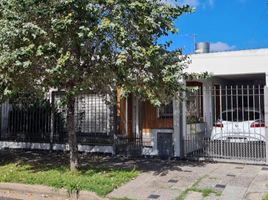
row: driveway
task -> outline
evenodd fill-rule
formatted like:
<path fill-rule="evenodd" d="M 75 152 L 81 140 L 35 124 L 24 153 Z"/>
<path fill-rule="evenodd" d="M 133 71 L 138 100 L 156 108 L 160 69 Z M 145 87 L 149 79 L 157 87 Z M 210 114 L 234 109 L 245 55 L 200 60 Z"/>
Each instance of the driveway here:
<path fill-rule="evenodd" d="M 268 167 L 263 166 L 238 164 L 218 163 L 190 162 L 172 162 L 163 164 L 161 168 L 156 162 L 151 163 L 152 170 L 146 170 L 138 177 L 134 180 L 113 191 L 107 197 L 118 198 L 125 198 L 143 200 L 147 199 L 168 200 L 180 199 L 193 200 L 199 200 L 203 199 L 208 200 L 216 200 L 220 199 L 225 200 L 239 200 L 243 199 L 250 200 L 261 200 L 268 191 L 267 189 L 268 177 Z M 153 166 L 158 165 L 158 168 Z"/>

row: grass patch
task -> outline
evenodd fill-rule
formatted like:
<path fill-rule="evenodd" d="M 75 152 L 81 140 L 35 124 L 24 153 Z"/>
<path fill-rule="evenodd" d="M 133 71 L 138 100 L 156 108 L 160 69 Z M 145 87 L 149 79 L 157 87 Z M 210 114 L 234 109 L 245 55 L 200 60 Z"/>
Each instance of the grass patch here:
<path fill-rule="evenodd" d="M 69 168 L 64 166 L 55 166 L 43 167 L 40 165 L 34 165 L 30 163 L 8 163 L 0 166 L 0 182 L 9 182 L 29 184 L 36 184 L 45 185 L 57 188 L 64 188 L 70 191 L 88 190 L 89 191 L 96 192 L 98 195 L 103 196 L 107 194 L 119 186 L 138 176 L 139 172 L 135 170 L 130 170 L 116 169 L 101 167 L 89 167 L 91 166 L 84 167 L 77 173 L 70 172 Z"/>
<path fill-rule="evenodd" d="M 208 175 L 198 178 L 196 182 L 189 188 L 188 188 L 181 193 L 179 197 L 176 198 L 176 200 L 184 200 L 186 196 L 189 192 L 197 192 L 202 193 L 203 198 L 204 197 L 207 197 L 212 194 L 216 194 L 214 195 L 219 196 L 221 195 L 221 192 L 219 192 L 210 188 L 204 188 L 204 189 L 196 187 L 198 186 L 198 185 L 201 181 L 203 179 L 209 176 L 207 176 Z"/>
<path fill-rule="evenodd" d="M 268 193 L 261 199 L 264 200 L 268 200 Z"/>
<path fill-rule="evenodd" d="M 268 200 L 268 193 L 266 193 L 264 197 L 263 196 L 262 200 Z M 268 184 L 266 184 L 267 189 L 268 188 Z"/>
<path fill-rule="evenodd" d="M 207 197 L 212 194 L 216 194 L 214 195 L 219 196 L 221 195 L 221 192 L 219 192 L 210 188 L 201 189 L 197 188 L 193 188 L 192 192 L 193 191 L 202 193 L 203 198 L 204 197 Z"/>

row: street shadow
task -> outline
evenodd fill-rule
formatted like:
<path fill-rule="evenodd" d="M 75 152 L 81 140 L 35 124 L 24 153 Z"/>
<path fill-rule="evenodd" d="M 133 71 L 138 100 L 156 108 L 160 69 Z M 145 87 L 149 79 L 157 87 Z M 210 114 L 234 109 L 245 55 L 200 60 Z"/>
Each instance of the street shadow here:
<path fill-rule="evenodd" d="M 139 157 L 134 158 L 121 156 L 114 156 L 105 154 L 87 153 L 79 154 L 80 168 L 80 173 L 84 174 L 87 170 L 92 169 L 95 171 L 112 170 L 126 170 L 124 171 L 138 170 L 142 172 L 152 172 L 156 176 L 166 176 L 169 172 L 174 171 L 181 171 L 190 172 L 192 171 L 183 170 L 183 166 L 194 167 L 205 167 L 208 163 L 208 162 L 180 160 L 170 159 L 151 158 Z M 0 150 L 0 166 L 6 165 L 11 163 L 15 163 L 17 165 L 28 165 L 30 170 L 34 172 L 53 170 L 57 170 L 62 172 L 69 169 L 69 154 L 66 152 L 33 151 L 19 150 L 12 150 L 8 149 L 6 150 Z"/>

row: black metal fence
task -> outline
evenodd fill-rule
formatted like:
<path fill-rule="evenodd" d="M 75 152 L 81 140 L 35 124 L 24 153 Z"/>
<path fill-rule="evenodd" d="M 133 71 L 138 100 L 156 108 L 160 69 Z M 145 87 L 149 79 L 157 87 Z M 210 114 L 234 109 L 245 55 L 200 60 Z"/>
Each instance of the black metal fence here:
<path fill-rule="evenodd" d="M 128 156 L 138 156 L 142 155 L 142 152 L 143 142 L 141 137 L 137 137 L 129 138 L 131 137 L 118 136 L 116 139 L 115 143 L 116 147 L 116 154 L 118 154 Z"/>
<path fill-rule="evenodd" d="M 61 98 L 63 94 L 62 92 L 52 92 L 51 99 L 47 99 L 40 101 L 35 101 L 34 103 L 8 102 L 1 105 L 0 114 L 1 118 L 0 119 L 0 140 L 5 141 L 27 142 L 50 143 L 48 142 L 64 144 L 68 142 L 66 115 L 66 107 L 61 105 Z M 116 108 L 105 100 L 109 97 L 103 97 L 93 94 L 81 94 L 76 98 L 75 105 L 75 121 L 78 143 L 87 145 L 94 144 L 99 144 L 106 145 L 113 144 L 115 130 L 116 128 Z"/>

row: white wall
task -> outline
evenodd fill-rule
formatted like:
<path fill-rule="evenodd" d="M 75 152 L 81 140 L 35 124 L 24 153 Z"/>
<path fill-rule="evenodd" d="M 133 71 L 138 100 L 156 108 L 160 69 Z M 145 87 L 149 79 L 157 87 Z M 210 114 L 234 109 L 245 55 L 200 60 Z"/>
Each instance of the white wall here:
<path fill-rule="evenodd" d="M 186 71 L 190 73 L 193 72 L 199 73 L 204 72 L 208 72 L 214 75 L 242 74 L 263 73 L 268 73 L 268 49 L 256 49 L 254 50 L 243 50 L 239 51 L 221 52 L 216 53 L 196 54 L 191 55 L 190 58 L 192 63 L 191 63 Z"/>
<path fill-rule="evenodd" d="M 143 148 L 142 153 L 142 155 L 149 156 L 157 156 L 158 154 L 158 148 L 157 143 L 158 135 L 159 131 L 161 133 L 171 133 L 173 136 L 174 153 L 174 157 L 180 157 L 179 143 L 180 142 L 176 141 L 177 137 L 174 133 L 173 129 L 152 129 L 152 148 Z"/>
<path fill-rule="evenodd" d="M 41 150 L 49 150 L 50 148 L 50 144 L 48 143 L 34 143 L 20 142 L 16 142 L 0 141 L 0 149 L 6 149 L 4 148 L 15 149 L 22 149 Z M 82 152 L 91 152 L 91 153 L 95 152 L 104 153 L 115 154 L 113 146 L 102 146 L 94 145 L 96 146 L 82 145 L 78 145 L 78 150 Z M 67 144 L 53 144 L 52 149 L 55 150 L 65 151 L 69 150 L 69 145 Z"/>

